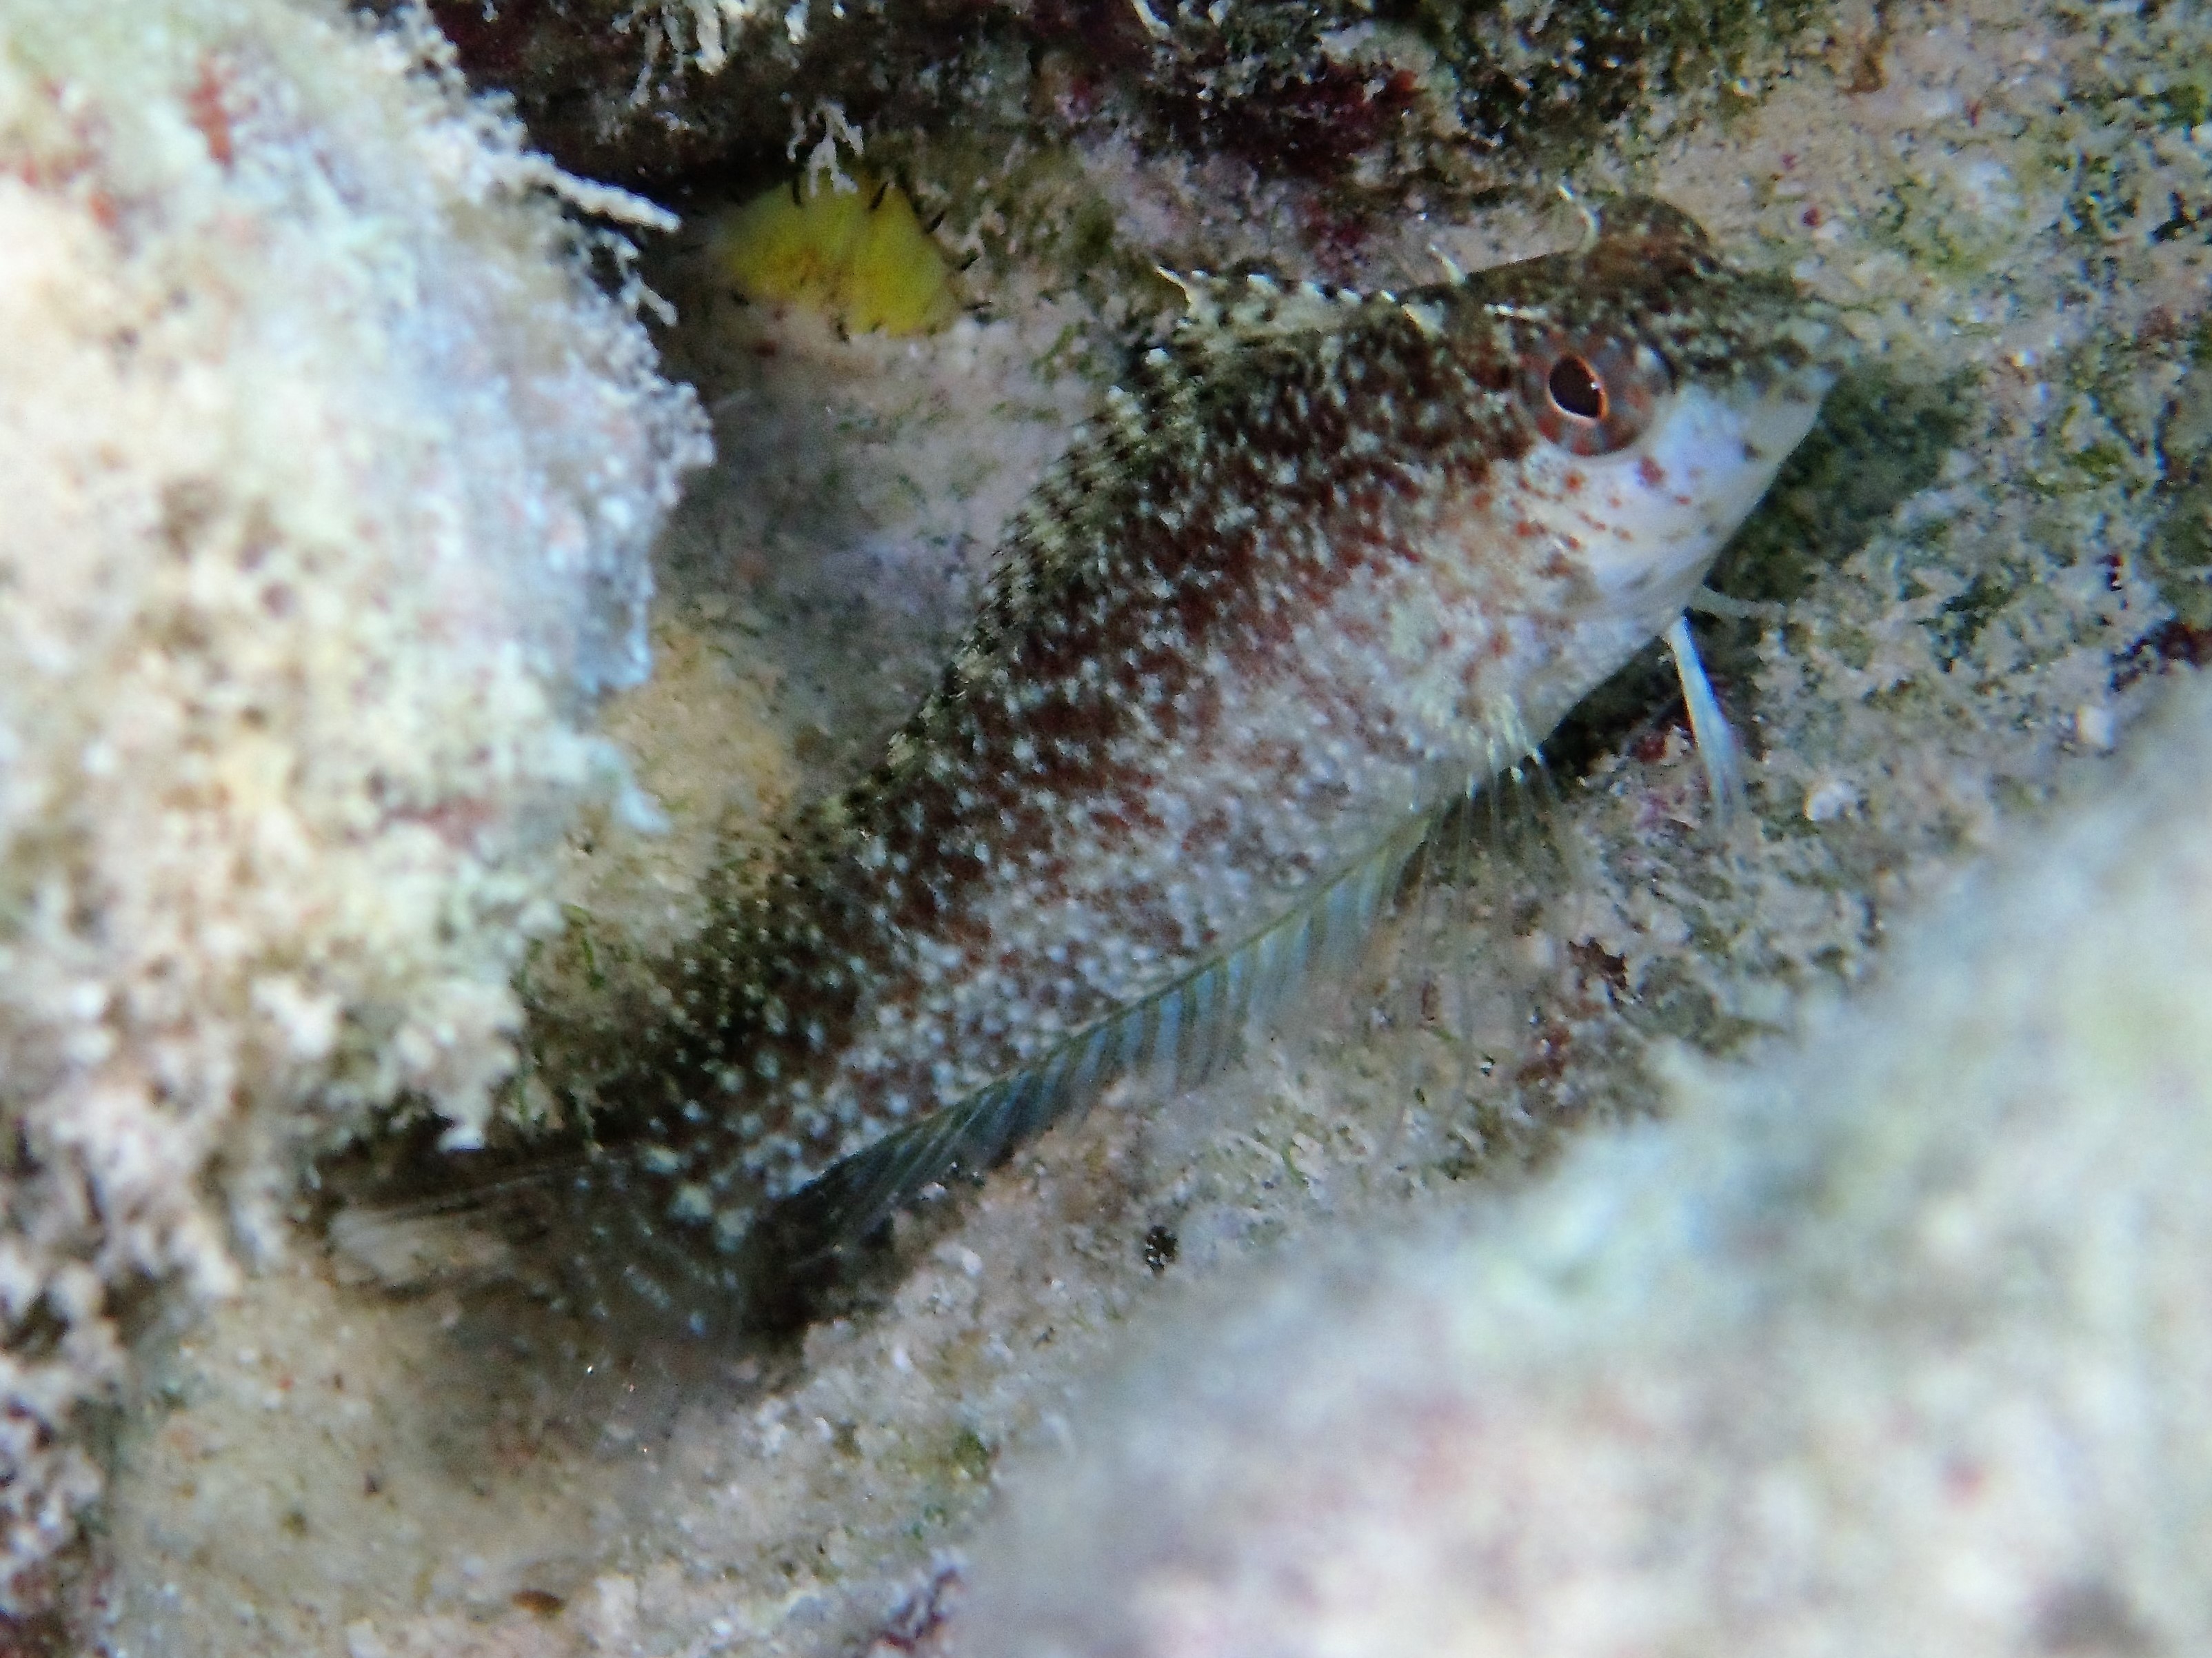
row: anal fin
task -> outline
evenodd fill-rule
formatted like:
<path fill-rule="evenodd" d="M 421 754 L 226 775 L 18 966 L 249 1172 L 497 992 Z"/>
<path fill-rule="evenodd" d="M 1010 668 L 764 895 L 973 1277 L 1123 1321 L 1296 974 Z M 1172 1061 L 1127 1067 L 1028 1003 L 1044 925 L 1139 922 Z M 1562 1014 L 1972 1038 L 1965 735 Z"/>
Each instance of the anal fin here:
<path fill-rule="evenodd" d="M 1000 1159 L 1062 1121 L 1079 1115 L 1116 1078 L 1147 1069 L 1158 1072 L 1164 1086 L 1195 1086 L 1219 1071 L 1238 1052 L 1243 1031 L 1273 1017 L 1319 970 L 1344 961 L 1364 942 L 1433 820 L 1426 812 L 1414 815 L 1292 910 L 1161 988 L 1087 1026 L 1030 1064 L 843 1158 L 805 1187 L 771 1206 L 757 1223 L 750 1250 L 767 1272 L 797 1271 L 857 1243 L 927 1188 L 957 1175 L 978 1177 Z"/>

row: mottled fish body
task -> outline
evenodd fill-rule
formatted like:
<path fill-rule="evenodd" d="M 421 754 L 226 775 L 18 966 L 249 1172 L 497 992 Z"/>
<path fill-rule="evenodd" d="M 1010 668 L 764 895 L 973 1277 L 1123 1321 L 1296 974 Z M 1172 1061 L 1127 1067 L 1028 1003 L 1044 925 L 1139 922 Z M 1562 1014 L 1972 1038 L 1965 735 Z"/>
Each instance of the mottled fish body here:
<path fill-rule="evenodd" d="M 568 1243 L 680 1307 L 741 1290 L 749 1270 L 847 1241 L 930 1181 L 983 1163 L 1138 1063 L 1201 1072 L 1224 1049 L 1224 1030 L 1276 1000 L 1312 959 L 1363 932 L 1424 831 L 1446 805 L 1524 756 L 1576 702 L 1668 627 L 1814 418 L 1830 374 L 1821 326 L 1788 285 L 1729 270 L 1688 219 L 1652 203 L 1611 208 L 1587 246 L 1396 295 L 1190 279 L 1191 315 L 1133 375 L 1012 525 L 988 599 L 935 689 L 862 782 L 808 814 L 770 878 L 720 909 L 665 973 L 669 1011 L 579 1099 L 601 1153 L 570 1175 Z"/>

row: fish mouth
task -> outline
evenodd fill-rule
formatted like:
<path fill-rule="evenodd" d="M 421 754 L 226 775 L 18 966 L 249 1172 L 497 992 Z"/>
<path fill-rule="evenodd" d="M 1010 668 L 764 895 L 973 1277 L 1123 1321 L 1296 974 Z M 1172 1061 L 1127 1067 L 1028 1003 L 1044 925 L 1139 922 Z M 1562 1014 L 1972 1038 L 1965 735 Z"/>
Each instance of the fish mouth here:
<path fill-rule="evenodd" d="M 1762 395 L 1799 396 L 1817 405 L 1848 367 L 1856 344 L 1842 324 L 1840 310 L 1825 301 L 1802 299 L 1784 315 L 1774 319 L 1771 343 L 1758 362 L 1751 365 L 1744 379 Z"/>
<path fill-rule="evenodd" d="M 1654 633 L 1687 602 L 1724 546 L 1759 504 L 1783 465 L 1812 428 L 1838 371 L 1825 361 L 1777 361 L 1765 373 L 1725 381 L 1694 380 L 1676 388 L 1650 428 L 1636 443 L 1592 467 L 1602 478 L 1601 493 L 1623 534 L 1592 538 L 1585 553 L 1592 621 Z"/>
<path fill-rule="evenodd" d="M 1786 367 L 1778 367 L 1760 376 L 1748 378 L 1742 389 L 1750 395 L 1732 399 L 1742 412 L 1747 459 L 1778 466 L 1796 449 L 1815 424 L 1827 394 L 1841 375 L 1840 365 L 1817 359 Z"/>

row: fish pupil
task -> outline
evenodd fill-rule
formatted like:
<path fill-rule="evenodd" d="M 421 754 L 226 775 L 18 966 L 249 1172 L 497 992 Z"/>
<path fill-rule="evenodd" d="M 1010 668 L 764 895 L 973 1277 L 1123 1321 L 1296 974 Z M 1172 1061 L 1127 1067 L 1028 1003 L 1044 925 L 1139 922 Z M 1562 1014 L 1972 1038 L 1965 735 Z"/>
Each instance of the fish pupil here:
<path fill-rule="evenodd" d="M 1583 421 L 1601 422 L 1607 412 L 1607 399 L 1604 385 L 1585 358 L 1572 353 L 1559 357 L 1547 378 L 1547 386 L 1554 405 L 1563 413 Z"/>

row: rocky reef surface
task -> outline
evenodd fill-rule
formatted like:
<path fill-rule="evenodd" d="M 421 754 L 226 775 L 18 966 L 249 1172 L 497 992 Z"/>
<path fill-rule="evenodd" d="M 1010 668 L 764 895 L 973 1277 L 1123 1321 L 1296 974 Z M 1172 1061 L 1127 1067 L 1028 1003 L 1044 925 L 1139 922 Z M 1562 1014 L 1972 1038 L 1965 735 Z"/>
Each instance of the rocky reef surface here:
<path fill-rule="evenodd" d="M 2203 1056 L 2131 986 L 2188 972 L 2203 757 L 2190 728 L 2136 729 L 2205 654 L 2209 28 L 2192 8 L 2048 3 L 1656 12 L 1638 27 L 1711 45 L 1547 83 L 1531 67 L 1573 8 L 1334 19 L 1310 43 L 1273 7 L 896 21 L 920 67 L 872 104 L 830 18 L 727 8 L 458 7 L 438 16 L 562 159 L 657 191 L 686 216 L 638 265 L 556 204 L 645 228 L 649 209 L 561 175 L 454 84 L 422 21 L 269 2 L 89 28 L 7 14 L 4 320 L 10 351 L 9 475 L 57 527 L 4 532 L 20 648 L 8 808 L 9 1049 L 11 1316 L 19 1604 L 61 1609 L 16 1633 L 122 1653 L 638 1653 L 1231 1649 L 1271 1630 L 1252 1571 L 1375 1599 L 1368 1561 L 1480 1540 L 1486 1469 L 1607 1493 L 1608 1533 L 1406 1608 L 1492 1630 L 1504 1649 L 1759 1637 L 1793 1650 L 1946 1631 L 1966 1651 L 2182 1650 L 2201 1637 L 2201 1552 L 2159 1541 L 2202 1536 L 2203 1470 L 2155 1447 L 2189 1428 L 2202 1306 L 2179 1290 Z M 1753 828 L 1723 843 L 1656 653 L 1610 686 L 1554 745 L 1540 834 L 1455 829 L 1365 964 L 1231 1078 L 1178 1099 L 1127 1086 L 1090 1119 L 902 1223 L 876 1276 L 803 1333 L 707 1351 L 648 1332 L 576 1325 L 429 1268 L 395 1293 L 325 1251 L 306 1158 L 406 1108 L 495 1134 L 533 1114 L 533 1077 L 619 1035 L 639 968 L 696 925 L 698 891 L 792 799 L 835 786 L 932 678 L 1006 514 L 1175 299 L 1153 264 L 1399 283 L 1572 239 L 1560 176 L 1581 191 L 1642 189 L 1695 214 L 1737 262 L 1788 273 L 1842 308 L 1862 356 L 1716 580 L 1739 603 L 1698 629 L 1749 754 Z M 954 264 L 965 314 L 933 335 L 844 337 L 834 319 L 732 298 L 718 214 L 797 165 L 896 179 Z M 1425 1506 L 1382 1425 L 1334 1465 L 1276 1455 L 1238 1376 L 1362 1328 L 1395 1358 L 1314 1374 L 1312 1420 L 1392 1419 L 1383 1388 L 1424 1388 L 1461 1460 Z M 642 550 L 696 440 L 635 323 L 636 269 L 672 307 L 664 374 L 697 386 L 718 449 L 653 546 L 653 677 L 592 708 L 629 671 Z M 1125 1546 L 1085 1502 L 1121 1503 L 1150 1447 L 1176 1446 L 1192 1476 Z M 2075 929 L 2078 993 L 1976 967 L 2032 923 Z M 114 618 L 35 677 L 45 591 L 66 576 Z M 1358 1521 L 1324 1534 L 1280 1516 L 1325 1486 Z M 1879 1111 L 1850 1084 L 1838 1043 L 1899 1080 Z M 1005 1464 L 1019 1462 L 1002 1539 L 969 1560 Z M 1164 1586 L 1149 1547 L 1172 1535 L 1213 1564 Z M 1683 1506 L 1698 1521 L 1656 1564 L 1634 1542 Z M 1893 970 L 1889 933 L 1943 903 L 1956 907 Z M 1390 1344 L 1434 1307 L 1448 1332 L 1425 1357 Z M 165 870 L 190 896 L 104 909 Z M 1534 104 L 1470 102 L 1487 62 Z M 2038 995 L 2060 995 L 2069 1022 L 2031 1052 Z M 1992 847 L 2014 873 L 1945 897 Z M 1363 1312 L 1338 1287 L 1364 1271 L 1394 1290 Z M 1548 1333 L 1511 1365 L 1496 1357 L 1518 1318 Z M 2066 1236 L 2073 1193 L 2088 1213 L 2148 1218 Z M 1893 970 L 1855 1013 L 1806 1012 Z M 1982 1031 L 1981 1071 L 1929 1055 Z M 1209 30 L 1237 50 L 1181 79 Z M 1890 1524 L 1925 1491 L 1928 1533 Z M 1182 1351 L 1117 1382 L 1129 1352 Z"/>

